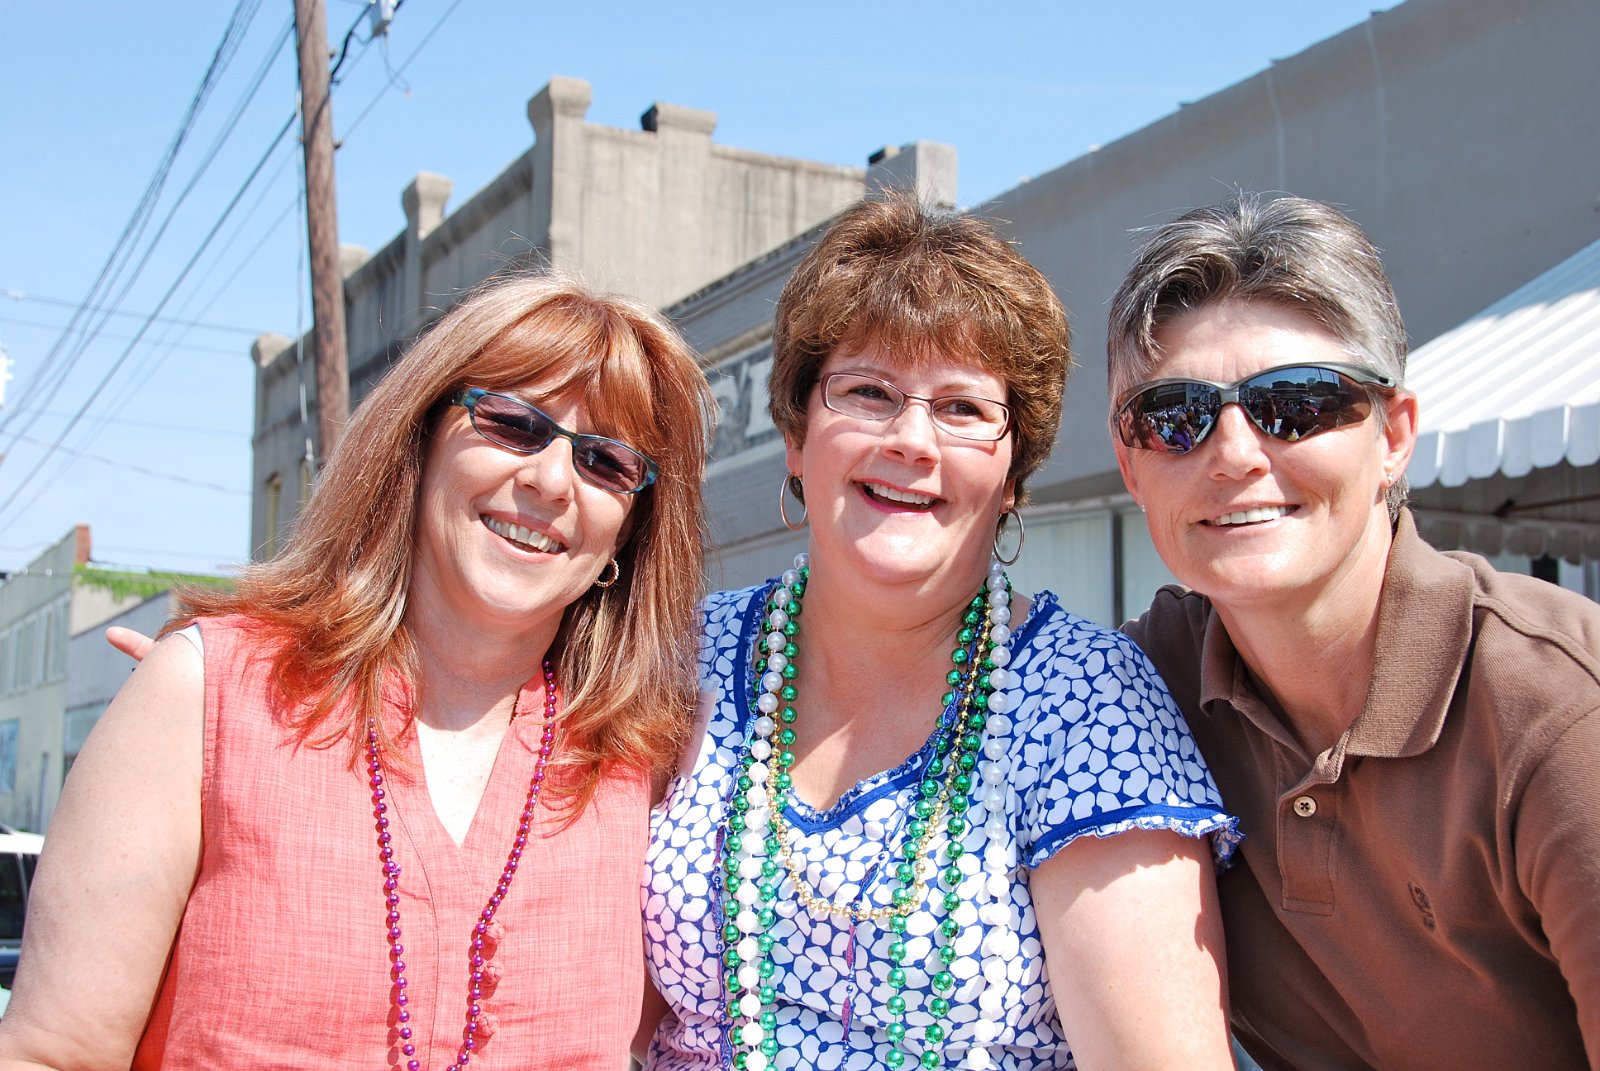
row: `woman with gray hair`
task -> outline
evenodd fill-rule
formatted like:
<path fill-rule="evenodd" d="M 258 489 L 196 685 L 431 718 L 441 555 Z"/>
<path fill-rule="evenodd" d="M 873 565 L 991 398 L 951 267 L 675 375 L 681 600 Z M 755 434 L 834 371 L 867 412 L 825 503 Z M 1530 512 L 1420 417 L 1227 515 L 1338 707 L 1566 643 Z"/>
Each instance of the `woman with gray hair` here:
<path fill-rule="evenodd" d="M 1600 606 L 1535 579 L 1499 573 L 1473 554 L 1436 552 L 1421 540 L 1405 504 L 1404 472 L 1417 436 L 1418 401 L 1403 388 L 1406 334 L 1377 252 L 1350 218 L 1317 201 L 1246 197 L 1186 214 L 1150 237 L 1113 300 L 1108 336 L 1112 431 L 1119 467 L 1165 563 L 1185 586 L 1164 588 L 1144 616 L 1126 627 L 1166 678 L 1245 836 L 1241 864 L 1220 877 L 1235 1032 L 1265 1069 L 1600 1067 L 1600 798 L 1592 774 L 1600 764 Z M 1161 433 L 1168 412 L 1199 416 L 1192 442 Z"/>

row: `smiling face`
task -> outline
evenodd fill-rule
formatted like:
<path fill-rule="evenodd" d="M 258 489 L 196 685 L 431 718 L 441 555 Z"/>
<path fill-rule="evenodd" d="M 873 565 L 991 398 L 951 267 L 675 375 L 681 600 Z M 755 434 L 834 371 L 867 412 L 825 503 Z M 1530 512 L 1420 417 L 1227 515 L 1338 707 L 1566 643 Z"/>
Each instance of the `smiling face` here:
<path fill-rule="evenodd" d="M 1225 405 L 1205 440 L 1191 453 L 1180 455 L 1114 445 L 1126 486 L 1146 513 L 1153 542 L 1167 566 L 1181 582 L 1209 596 L 1224 613 L 1313 606 L 1328 596 L 1353 596 L 1376 606 L 1392 534 L 1384 496 L 1387 479 L 1402 476 L 1415 438 L 1415 399 L 1401 390 L 1388 402 L 1386 421 L 1375 414 L 1362 423 L 1323 431 L 1296 442 L 1282 442 L 1259 432 L 1236 404 Z M 1300 314 L 1276 305 L 1223 302 L 1177 316 L 1156 335 L 1164 357 L 1151 378 L 1186 377 L 1228 384 L 1268 368 L 1290 364 L 1347 363 L 1351 358 L 1333 335 Z"/>
<path fill-rule="evenodd" d="M 574 471 L 570 443 L 559 436 L 537 454 L 519 454 L 489 441 L 475 431 L 464 407 L 450 406 L 427 444 L 415 534 L 415 557 L 409 613 L 425 613 L 463 629 L 490 628 L 509 635 L 536 634 L 548 645 L 567 606 L 587 592 L 623 541 L 634 497 L 609 492 L 580 479 Z M 575 392 L 553 399 L 540 396 L 536 388 L 508 391 L 533 402 L 569 431 L 605 433 L 591 425 Z"/>
<path fill-rule="evenodd" d="M 986 569 L 999 516 L 1014 504 L 1013 484 L 1008 478 L 1013 449 L 1010 435 L 989 443 L 955 437 L 935 426 L 926 403 L 911 400 L 892 420 L 876 422 L 831 411 L 822 403 L 820 379 L 836 372 L 856 373 L 887 381 L 909 395 L 932 398 L 963 394 L 1004 402 L 1007 388 L 999 376 L 977 365 L 935 356 L 912 365 L 886 352 L 871 339 L 861 347 L 838 350 L 825 361 L 807 407 L 804 446 L 788 443 L 787 470 L 803 478 L 814 555 L 831 572 L 849 572 L 865 582 L 918 585 L 920 589 L 946 582 L 961 590 L 977 583 Z"/>

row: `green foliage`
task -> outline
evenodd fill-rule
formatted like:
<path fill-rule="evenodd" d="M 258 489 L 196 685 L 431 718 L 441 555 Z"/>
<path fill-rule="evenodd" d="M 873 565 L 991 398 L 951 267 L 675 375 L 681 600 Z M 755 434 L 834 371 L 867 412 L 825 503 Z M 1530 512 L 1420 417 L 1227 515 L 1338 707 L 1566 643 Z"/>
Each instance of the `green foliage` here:
<path fill-rule="evenodd" d="M 81 564 L 74 567 L 74 577 L 77 584 L 106 591 L 119 600 L 130 598 L 145 599 L 179 586 L 201 586 L 231 590 L 235 584 L 232 577 L 174 572 L 121 570 Z"/>

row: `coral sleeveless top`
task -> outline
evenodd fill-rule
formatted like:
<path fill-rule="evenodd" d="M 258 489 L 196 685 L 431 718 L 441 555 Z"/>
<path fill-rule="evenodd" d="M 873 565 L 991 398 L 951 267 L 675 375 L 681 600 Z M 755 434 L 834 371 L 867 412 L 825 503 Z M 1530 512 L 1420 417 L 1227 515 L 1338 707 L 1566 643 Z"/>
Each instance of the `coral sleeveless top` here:
<path fill-rule="evenodd" d="M 406 1067 L 400 1047 L 372 793 L 364 769 L 352 769 L 347 743 L 321 749 L 296 742 L 269 697 L 271 645 L 242 618 L 204 619 L 205 702 L 202 850 L 197 876 L 134 1068 Z M 624 770 L 603 778 L 589 806 L 567 826 L 542 801 L 515 879 L 497 914 L 483 995 L 484 1024 L 469 1065 L 475 1071 L 538 1068 L 621 1068 L 638 1020 L 643 974 L 638 882 L 647 839 L 648 785 L 644 775 Z M 455 844 L 432 810 L 414 732 L 400 738 L 412 768 L 383 770 L 399 881 L 403 957 L 417 1056 L 423 1068 L 444 1069 L 454 1061 L 467 1021 L 470 941 L 473 928 L 504 867 L 525 800 L 542 730 L 541 680 L 525 685 L 464 844 Z M 384 717 L 406 718 L 404 704 L 393 704 Z"/>

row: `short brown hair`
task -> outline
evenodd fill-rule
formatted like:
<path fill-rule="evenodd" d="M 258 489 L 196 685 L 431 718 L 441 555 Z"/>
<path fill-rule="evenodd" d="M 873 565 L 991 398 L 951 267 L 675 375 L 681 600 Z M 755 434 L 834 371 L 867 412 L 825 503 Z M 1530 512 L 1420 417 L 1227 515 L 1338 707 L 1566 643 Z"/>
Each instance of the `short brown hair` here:
<path fill-rule="evenodd" d="M 803 445 L 809 396 L 822 364 L 835 348 L 875 341 L 912 366 L 936 356 L 972 362 L 999 375 L 1006 385 L 1015 445 L 1010 475 L 1016 482 L 1018 504 L 1025 500 L 1023 483 L 1047 458 L 1059 428 L 1063 391 L 1071 361 L 1069 330 L 1064 308 L 1044 277 L 985 221 L 971 215 L 939 211 L 922 205 L 909 194 L 893 193 L 882 198 L 861 200 L 837 217 L 797 267 L 782 291 L 775 316 L 769 405 L 774 424 L 793 442 Z"/>
<path fill-rule="evenodd" d="M 382 685 L 390 671 L 416 681 L 417 653 L 403 623 L 412 575 L 413 537 L 428 441 L 454 393 L 469 385 L 497 391 L 536 382 L 553 396 L 577 390 L 597 427 L 637 447 L 658 463 L 659 478 L 632 503 L 629 538 L 618 552 L 620 580 L 609 588 L 592 588 L 567 608 L 551 654 L 562 687 L 568 760 L 580 766 L 579 789 L 584 795 L 605 763 L 616 761 L 649 770 L 674 761 L 691 721 L 695 695 L 696 604 L 702 593 L 703 469 L 714 409 L 698 361 L 674 329 L 656 311 L 631 298 L 594 292 L 555 274 L 493 277 L 464 298 L 422 335 L 356 410 L 280 556 L 246 569 L 235 593 L 185 592 L 183 621 L 200 614 L 243 613 L 285 641 L 274 668 L 289 721 L 307 741 L 328 744 L 346 740 L 358 755 L 366 717 L 379 709 Z"/>

